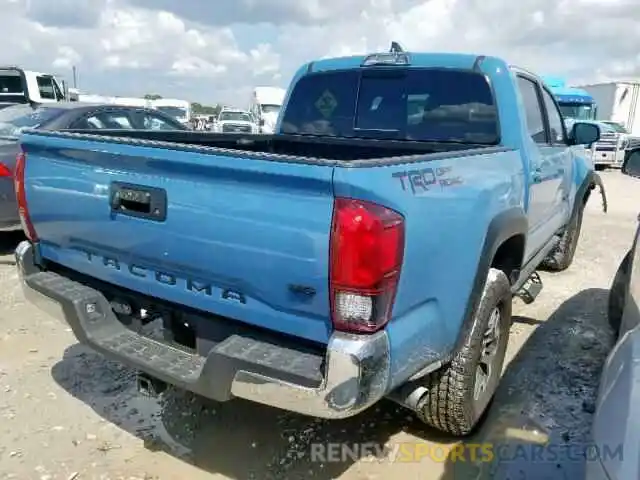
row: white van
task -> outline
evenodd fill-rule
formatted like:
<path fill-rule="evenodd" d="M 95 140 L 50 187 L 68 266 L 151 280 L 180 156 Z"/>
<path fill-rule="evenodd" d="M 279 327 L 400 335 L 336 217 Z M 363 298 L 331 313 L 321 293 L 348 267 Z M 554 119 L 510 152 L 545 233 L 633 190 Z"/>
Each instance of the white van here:
<path fill-rule="evenodd" d="M 253 91 L 251 98 L 249 110 L 252 115 L 257 119 L 260 127 L 260 133 L 270 134 L 274 132 L 279 113 L 284 101 L 286 90 L 281 88 L 264 86 L 262 87 L 256 87 Z"/>

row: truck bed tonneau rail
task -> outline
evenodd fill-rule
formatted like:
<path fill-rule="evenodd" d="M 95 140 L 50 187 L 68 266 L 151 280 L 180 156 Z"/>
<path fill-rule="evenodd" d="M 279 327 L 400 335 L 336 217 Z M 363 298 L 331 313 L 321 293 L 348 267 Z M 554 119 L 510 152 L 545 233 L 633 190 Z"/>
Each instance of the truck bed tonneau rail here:
<path fill-rule="evenodd" d="M 207 153 L 206 149 L 215 149 L 214 153 L 222 156 L 225 152 L 220 149 L 230 150 L 230 155 L 237 155 L 240 150 L 244 154 L 251 152 L 259 154 L 261 159 L 270 159 L 279 161 L 312 163 L 329 165 L 347 162 L 351 166 L 356 166 L 360 163 L 371 166 L 371 161 L 375 160 L 382 163 L 402 163 L 408 159 L 397 157 L 420 157 L 426 154 L 438 154 L 433 160 L 454 156 L 463 150 L 466 155 L 494 153 L 511 150 L 502 146 L 467 143 L 429 142 L 415 142 L 387 140 L 344 138 L 320 136 L 234 134 L 182 131 L 104 130 L 95 133 L 84 130 L 68 130 L 61 132 L 38 132 L 39 135 L 68 136 L 85 140 L 130 143 L 175 149 L 199 149 L 203 153 Z"/>

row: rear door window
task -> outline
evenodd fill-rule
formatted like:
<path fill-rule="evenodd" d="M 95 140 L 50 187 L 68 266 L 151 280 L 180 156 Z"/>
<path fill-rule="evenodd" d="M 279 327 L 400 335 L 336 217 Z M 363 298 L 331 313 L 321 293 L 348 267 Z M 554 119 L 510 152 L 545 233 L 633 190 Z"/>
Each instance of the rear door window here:
<path fill-rule="evenodd" d="M 147 130 L 182 130 L 184 129 L 178 121 L 172 121 L 162 117 L 149 111 L 139 110 L 131 112 L 136 128 Z"/>
<path fill-rule="evenodd" d="M 499 143 L 499 129 L 496 106 L 491 88 L 485 76 L 479 73 L 465 70 L 419 69 L 393 67 L 339 71 L 313 74 L 300 79 L 293 91 L 283 116 L 282 133 L 305 135 L 396 139 L 420 141 L 453 142 L 492 144 Z"/>
<path fill-rule="evenodd" d="M 528 132 L 534 142 L 541 144 L 545 144 L 548 142 L 546 133 L 541 100 L 538 93 L 538 88 L 535 82 L 518 75 L 518 86 L 523 102 L 528 130 Z"/>
<path fill-rule="evenodd" d="M 118 111 L 104 111 L 91 114 L 77 122 L 71 128 L 88 129 L 126 129 L 128 130 L 135 129 L 129 116 L 126 112 Z"/>

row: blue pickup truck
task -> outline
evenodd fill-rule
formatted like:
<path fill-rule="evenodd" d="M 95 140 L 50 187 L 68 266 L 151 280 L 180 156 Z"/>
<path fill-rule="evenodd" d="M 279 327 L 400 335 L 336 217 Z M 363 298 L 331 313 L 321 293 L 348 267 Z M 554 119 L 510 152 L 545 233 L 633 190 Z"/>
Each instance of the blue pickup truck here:
<path fill-rule="evenodd" d="M 597 179 L 581 145 L 598 141 L 599 127 L 577 121 L 567 133 L 554 97 L 536 76 L 494 57 L 457 54 L 408 53 L 397 49 L 363 56 L 317 60 L 301 67 L 292 80 L 274 135 L 217 134 L 194 132 L 103 131 L 99 133 L 29 131 L 23 135 L 15 176 L 20 215 L 28 238 L 16 249 L 16 259 L 27 299 L 70 325 L 79 341 L 139 371 L 139 389 L 159 394 L 168 383 L 218 401 L 242 398 L 315 417 L 344 418 L 358 413 L 387 397 L 413 410 L 425 423 L 459 437 L 472 431 L 493 396 L 501 374 L 511 322 L 512 300 L 516 294 L 532 300 L 542 287 L 536 269 L 564 270 L 571 264 L 580 232 L 583 208 Z"/>

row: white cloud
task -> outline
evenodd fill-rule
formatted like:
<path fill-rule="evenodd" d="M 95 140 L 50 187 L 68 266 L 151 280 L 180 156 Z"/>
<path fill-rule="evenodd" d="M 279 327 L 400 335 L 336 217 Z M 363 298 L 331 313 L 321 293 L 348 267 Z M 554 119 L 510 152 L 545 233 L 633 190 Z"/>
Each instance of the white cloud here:
<path fill-rule="evenodd" d="M 487 0 L 363 0 L 355 2 L 332 0 L 238 0 L 234 2 L 207 2 L 188 0 L 0 0 L 0 29 L 3 33 L 3 63 L 13 63 L 37 70 L 53 71 L 70 79 L 72 66 L 77 65 L 81 88 L 103 94 L 138 95 L 150 92 L 200 101 L 220 101 L 244 105 L 252 85 L 273 83 L 285 84 L 301 63 L 321 57 L 362 53 L 387 48 L 391 40 L 398 40 L 411 50 L 467 52 L 502 55 L 509 61 L 544 74 L 565 76 L 578 81 L 640 77 L 640 57 L 637 47 L 640 42 L 640 3 L 636 0 Z"/>

